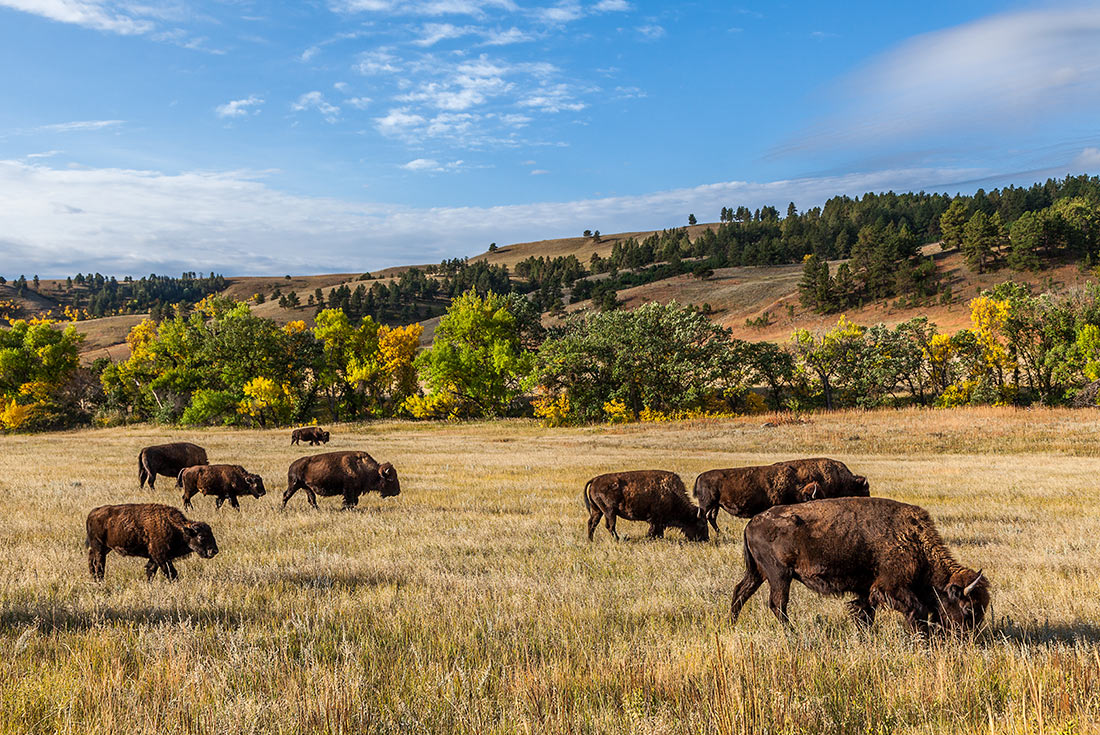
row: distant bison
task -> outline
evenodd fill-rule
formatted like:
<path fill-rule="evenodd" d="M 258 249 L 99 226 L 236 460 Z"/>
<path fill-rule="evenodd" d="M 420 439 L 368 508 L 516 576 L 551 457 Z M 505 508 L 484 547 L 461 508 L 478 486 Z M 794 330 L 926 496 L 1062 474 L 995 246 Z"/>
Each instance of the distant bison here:
<path fill-rule="evenodd" d="M 770 507 L 804 502 L 815 499 L 851 496 L 869 496 L 869 483 L 865 477 L 854 474 L 841 462 L 826 457 L 778 462 L 770 465 L 711 470 L 700 474 L 695 481 L 693 492 L 702 514 L 717 531 L 718 508 L 724 508 L 734 516 L 749 518 Z"/>
<path fill-rule="evenodd" d="M 149 559 L 145 568 L 147 580 L 152 580 L 159 568 L 168 580 L 176 580 L 178 574 L 172 562 L 193 552 L 206 559 L 213 558 L 219 551 L 210 526 L 206 523 L 189 521 L 179 509 L 159 504 L 123 504 L 97 507 L 88 514 L 86 523 L 89 570 L 94 579 L 102 581 L 105 571 L 106 554 L 112 550 L 124 556 L 135 556 Z"/>
<path fill-rule="evenodd" d="M 330 433 L 318 427 L 305 427 L 294 429 L 292 433 L 291 445 L 299 444 L 300 441 L 305 440 L 311 445 L 323 444 L 327 444 L 330 438 Z"/>
<path fill-rule="evenodd" d="M 216 510 L 220 508 L 227 499 L 231 506 L 239 511 L 240 507 L 237 498 L 242 495 L 249 495 L 258 498 L 266 494 L 264 484 L 260 475 L 248 472 L 240 465 L 219 464 L 188 467 L 181 470 L 177 478 L 177 487 L 183 488 L 182 496 L 184 507 L 191 508 L 191 498 L 198 493 L 216 497 Z"/>
<path fill-rule="evenodd" d="M 616 517 L 649 523 L 648 538 L 661 538 L 668 526 L 680 528 L 690 541 L 707 541 L 709 536 L 706 520 L 700 516 L 697 508 L 689 501 L 683 481 L 674 473 L 656 470 L 643 470 L 604 474 L 593 478 L 586 483 L 582 496 L 590 515 L 588 523 L 588 537 L 590 542 L 602 516 L 606 521 L 607 528 L 615 539 L 619 538 L 615 528 Z"/>
<path fill-rule="evenodd" d="M 155 479 L 158 474 L 176 478 L 181 470 L 187 467 L 208 464 L 207 455 L 205 449 L 195 444 L 186 442 L 177 442 L 167 444 L 144 447 L 139 454 L 139 487 L 144 487 L 147 481 L 150 488 L 155 488 Z"/>
<path fill-rule="evenodd" d="M 305 490 L 310 504 L 317 508 L 316 496 L 343 496 L 343 509 L 349 509 L 357 505 L 360 495 L 370 491 L 378 491 L 384 498 L 400 494 L 400 486 L 395 468 L 388 462 L 380 464 L 364 451 L 338 451 L 303 457 L 291 464 L 288 471 L 288 485 L 282 500 L 283 508 L 299 488 Z"/>
<path fill-rule="evenodd" d="M 989 604 L 989 586 L 981 571 L 974 571 L 957 563 L 943 542 L 928 513 L 922 508 L 887 499 L 866 497 L 819 500 L 798 505 L 776 506 L 754 517 L 746 526 L 744 537 L 745 574 L 734 590 L 730 615 L 734 623 L 745 603 L 766 579 L 770 586 L 770 609 L 781 622 L 789 624 L 786 610 L 791 579 L 796 579 L 815 592 L 827 596 L 856 595 L 847 605 L 856 622 L 870 625 L 879 606 L 901 611 L 910 630 L 924 633 L 933 625 L 953 631 L 970 631 L 981 624 Z"/>

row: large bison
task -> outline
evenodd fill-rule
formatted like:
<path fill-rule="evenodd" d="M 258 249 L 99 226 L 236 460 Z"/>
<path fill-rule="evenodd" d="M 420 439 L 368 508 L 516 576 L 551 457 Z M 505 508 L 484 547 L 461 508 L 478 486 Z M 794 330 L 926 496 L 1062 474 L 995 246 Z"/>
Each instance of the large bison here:
<path fill-rule="evenodd" d="M 325 444 L 329 442 L 330 436 L 329 432 L 318 427 L 303 427 L 292 430 L 292 435 L 291 444 L 294 445 L 305 439 L 310 445 Z"/>
<path fill-rule="evenodd" d="M 155 490 L 155 479 L 158 474 L 176 478 L 181 470 L 187 467 L 208 464 L 207 455 L 205 449 L 195 444 L 186 442 L 177 442 L 167 444 L 144 447 L 139 454 L 139 483 L 141 488 L 148 482 L 150 488 Z"/>
<path fill-rule="evenodd" d="M 237 498 L 242 495 L 250 495 L 256 498 L 262 497 L 266 492 L 261 475 L 248 472 L 240 465 L 218 464 L 188 467 L 181 470 L 177 478 L 177 487 L 183 488 L 182 499 L 185 508 L 191 508 L 191 498 L 198 493 L 216 497 L 216 510 L 219 510 L 227 499 L 231 506 L 239 511 L 240 507 Z"/>
<path fill-rule="evenodd" d="M 815 499 L 851 496 L 869 496 L 869 483 L 865 477 L 853 474 L 841 461 L 825 458 L 815 458 L 778 462 L 770 465 L 711 470 L 698 475 L 692 490 L 702 514 L 717 531 L 717 519 L 720 508 L 724 508 L 734 516 L 748 518 L 772 506 L 800 503 Z"/>
<path fill-rule="evenodd" d="M 679 475 L 657 469 L 603 474 L 593 478 L 586 483 L 583 493 L 583 498 L 590 515 L 588 523 L 588 537 L 590 542 L 601 518 L 605 518 L 607 529 L 615 539 L 620 539 L 614 527 L 617 516 L 632 521 L 649 522 L 648 538 L 661 538 L 668 526 L 679 528 L 690 541 L 706 541 L 709 537 L 707 523 L 687 497 L 685 487 Z"/>
<path fill-rule="evenodd" d="M 828 499 L 771 508 L 749 520 L 744 533 L 745 572 L 732 597 L 731 618 L 734 623 L 745 603 L 766 579 L 770 589 L 770 609 L 783 624 L 790 624 L 786 612 L 790 582 L 795 579 L 819 594 L 831 596 L 856 595 L 847 605 L 857 623 L 871 625 L 877 608 L 886 606 L 902 613 L 910 630 L 925 633 L 931 624 L 952 631 L 970 631 L 981 624 L 990 601 L 989 584 L 982 574 L 957 563 L 943 542 L 929 514 L 922 508 L 887 499 L 869 497 Z"/>
<path fill-rule="evenodd" d="M 123 504 L 97 507 L 88 514 L 86 522 L 89 569 L 94 579 L 103 580 L 107 553 L 113 550 L 124 556 L 135 556 L 149 559 L 145 569 L 148 580 L 152 580 L 159 568 L 168 580 L 176 580 L 178 574 L 172 562 L 193 552 L 206 559 L 213 558 L 219 551 L 210 526 L 206 523 L 189 521 L 179 509 L 160 504 Z"/>
<path fill-rule="evenodd" d="M 283 497 L 282 504 L 283 508 L 299 488 L 305 490 L 309 503 L 317 508 L 316 496 L 343 496 L 343 509 L 355 508 L 361 494 L 371 491 L 378 491 L 384 498 L 400 494 L 400 486 L 395 468 L 388 462 L 380 464 L 364 451 L 338 451 L 303 457 L 291 464 L 288 470 L 288 485 Z"/>

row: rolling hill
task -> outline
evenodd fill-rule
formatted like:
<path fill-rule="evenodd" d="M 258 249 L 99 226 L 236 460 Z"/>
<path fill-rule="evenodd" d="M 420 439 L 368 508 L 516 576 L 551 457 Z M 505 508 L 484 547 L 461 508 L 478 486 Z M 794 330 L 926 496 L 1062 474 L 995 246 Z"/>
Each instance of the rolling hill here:
<path fill-rule="evenodd" d="M 708 308 L 712 318 L 742 339 L 786 341 L 794 329 L 825 330 L 836 323 L 839 314 L 819 315 L 800 306 L 797 289 L 803 267 L 794 265 L 719 268 L 706 278 L 685 274 L 618 291 L 618 297 L 628 310 L 649 301 L 675 301 Z M 969 325 L 968 301 L 981 291 L 1011 278 L 1046 290 L 1057 291 L 1083 284 L 1091 277 L 1076 265 L 1058 265 L 1033 274 L 1003 270 L 980 274 L 968 268 L 959 252 L 940 252 L 938 245 L 928 245 L 924 251 L 934 258 L 941 280 L 951 286 L 951 297 L 946 301 L 918 307 L 903 306 L 883 300 L 843 312 L 853 321 L 866 326 L 880 322 L 893 325 L 917 316 L 927 316 L 944 331 L 952 332 Z M 413 266 L 399 266 L 375 272 L 364 282 L 362 273 L 315 274 L 284 277 L 261 276 L 227 278 L 223 295 L 246 301 L 261 293 L 266 301 L 252 304 L 254 313 L 283 324 L 300 319 L 311 325 L 314 307 L 281 308 L 272 294 L 296 291 L 303 301 L 318 288 L 325 292 L 347 284 L 353 290 L 360 284 L 389 283 Z M 519 262 L 533 256 L 551 258 L 573 255 L 586 265 L 594 253 L 607 258 L 615 244 L 628 238 L 645 239 L 653 230 L 603 235 L 599 242 L 587 237 L 564 238 L 511 244 L 471 257 L 471 261 L 508 266 L 512 271 Z M 76 322 L 77 329 L 86 335 L 86 360 L 104 357 L 116 360 L 127 357 L 126 335 L 145 315 L 121 315 Z M 18 299 L 11 285 L 0 286 L 0 299 L 16 299 L 26 315 L 59 314 L 66 301 L 65 282 L 45 280 L 38 291 L 27 290 Z M 423 321 L 425 331 L 422 344 L 430 344 L 439 317 Z M 592 307 L 589 300 L 566 306 L 569 315 Z M 688 229 L 692 238 L 716 224 L 699 224 Z M 548 315 L 544 319 L 549 325 L 561 321 Z"/>

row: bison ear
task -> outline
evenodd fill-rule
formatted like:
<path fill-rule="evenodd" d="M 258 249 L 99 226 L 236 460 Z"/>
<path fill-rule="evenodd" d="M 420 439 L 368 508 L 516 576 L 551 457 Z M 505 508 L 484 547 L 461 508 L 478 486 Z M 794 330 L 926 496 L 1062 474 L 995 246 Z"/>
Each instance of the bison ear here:
<path fill-rule="evenodd" d="M 964 592 L 962 586 L 955 584 L 949 584 L 945 590 L 949 600 L 953 602 L 957 602 L 962 599 Z"/>
<path fill-rule="evenodd" d="M 184 533 L 187 537 L 192 538 L 197 537 L 198 533 L 197 529 L 192 525 L 185 525 L 182 529 Z"/>

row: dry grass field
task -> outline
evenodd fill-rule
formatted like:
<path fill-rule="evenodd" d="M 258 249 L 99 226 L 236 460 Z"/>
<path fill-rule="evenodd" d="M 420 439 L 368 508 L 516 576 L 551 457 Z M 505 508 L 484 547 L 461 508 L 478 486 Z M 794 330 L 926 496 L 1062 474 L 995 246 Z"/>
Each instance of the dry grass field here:
<path fill-rule="evenodd" d="M 334 427 L 331 449 L 361 448 L 398 466 L 403 492 L 395 498 L 364 497 L 358 511 L 341 513 L 334 497 L 313 511 L 299 492 L 285 513 L 278 510 L 287 464 L 311 449 L 289 446 L 289 430 L 181 432 L 148 426 L 0 439 L 0 732 L 5 733 L 933 733 L 1078 733 L 1100 731 L 1100 459 L 1100 415 L 1085 412 L 976 410 L 820 414 L 800 423 L 766 426 L 767 418 L 548 430 L 528 422 L 439 425 L 392 423 Z M 581 488 L 592 474 L 629 467 L 677 470 L 689 484 L 702 469 L 814 455 L 834 456 L 870 478 L 873 493 L 928 507 L 960 562 L 984 570 L 993 583 L 993 625 L 974 640 L 922 641 L 905 634 L 898 615 L 884 612 L 871 631 L 860 632 L 847 620 L 841 601 L 819 599 L 797 584 L 792 589 L 793 632 L 785 632 L 767 610 L 763 593 L 750 600 L 736 628 L 728 624 L 729 593 L 742 571 L 740 532 L 745 522 L 722 514 L 723 534 L 706 544 L 689 544 L 674 530 L 664 540 L 646 541 L 644 525 L 619 522 L 620 544 L 601 527 L 594 543 L 587 542 Z M 108 555 L 106 582 L 91 582 L 83 546 L 85 513 L 100 503 L 180 500 L 173 481 L 160 477 L 157 491 L 137 489 L 136 454 L 143 444 L 186 438 L 206 445 L 212 462 L 237 461 L 266 477 L 268 496 L 242 499 L 243 512 L 215 511 L 212 498 L 198 497 L 190 517 L 211 522 L 222 551 L 214 560 L 182 559 L 178 583 L 145 582 L 142 560 Z"/>

